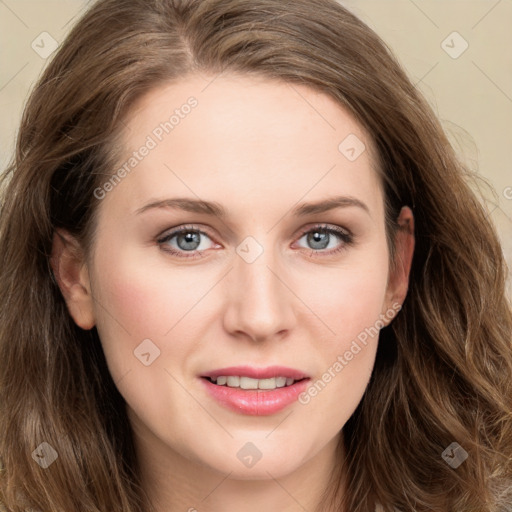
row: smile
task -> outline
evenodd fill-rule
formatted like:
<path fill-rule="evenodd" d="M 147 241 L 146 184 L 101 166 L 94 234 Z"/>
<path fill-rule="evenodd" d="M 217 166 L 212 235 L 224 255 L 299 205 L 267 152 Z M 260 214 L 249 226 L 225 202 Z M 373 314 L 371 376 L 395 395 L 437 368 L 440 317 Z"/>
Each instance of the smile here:
<path fill-rule="evenodd" d="M 241 414 L 262 416 L 274 414 L 281 411 L 295 402 L 300 394 L 305 390 L 310 379 L 307 375 L 300 371 L 285 367 L 275 366 L 259 369 L 247 366 L 238 366 L 215 370 L 202 375 L 200 379 L 205 387 L 207 394 L 216 401 L 219 405 Z"/>

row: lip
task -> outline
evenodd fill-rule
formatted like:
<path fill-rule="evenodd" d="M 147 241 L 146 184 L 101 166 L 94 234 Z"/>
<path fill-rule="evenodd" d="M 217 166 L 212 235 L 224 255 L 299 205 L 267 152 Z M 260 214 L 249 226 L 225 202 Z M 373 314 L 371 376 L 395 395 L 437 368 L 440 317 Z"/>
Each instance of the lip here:
<path fill-rule="evenodd" d="M 264 368 L 256 368 L 249 366 L 234 366 L 210 371 L 201 375 L 203 377 L 216 378 L 220 376 L 244 376 L 256 379 L 263 379 L 277 377 L 281 376 L 298 380 L 306 378 L 309 376 L 298 370 L 287 367 L 274 365 Z"/>
<path fill-rule="evenodd" d="M 263 368 L 256 368 L 249 366 L 235 366 L 218 369 L 204 373 L 200 378 L 208 394 L 223 406 L 231 410 L 245 415 L 262 416 L 275 414 L 295 402 L 300 394 L 305 390 L 310 379 L 308 375 L 296 369 L 276 365 Z M 297 380 L 294 384 L 272 390 L 246 390 L 216 385 L 207 378 L 216 378 L 220 376 L 244 376 L 256 379 L 266 379 L 280 376 Z"/>

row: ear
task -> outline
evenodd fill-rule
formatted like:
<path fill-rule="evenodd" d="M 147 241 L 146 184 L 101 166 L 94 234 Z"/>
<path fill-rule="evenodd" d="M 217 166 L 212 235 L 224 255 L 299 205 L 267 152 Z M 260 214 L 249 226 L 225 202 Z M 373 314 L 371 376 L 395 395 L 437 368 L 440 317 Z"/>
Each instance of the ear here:
<path fill-rule="evenodd" d="M 414 217 L 410 207 L 404 206 L 401 210 L 397 220 L 398 226 L 395 237 L 395 261 L 391 263 L 391 268 L 388 280 L 386 294 L 385 307 L 396 310 L 396 305 L 402 305 L 407 294 L 409 283 L 409 278 L 412 262 L 415 244 L 414 229 Z"/>
<path fill-rule="evenodd" d="M 87 330 L 92 328 L 95 324 L 93 310 L 93 301 L 88 272 L 83 256 L 83 252 L 77 240 L 67 232 L 63 230 L 57 230 L 53 236 L 52 252 L 50 262 L 55 278 L 65 300 L 70 314 L 77 325 L 83 329 Z"/>

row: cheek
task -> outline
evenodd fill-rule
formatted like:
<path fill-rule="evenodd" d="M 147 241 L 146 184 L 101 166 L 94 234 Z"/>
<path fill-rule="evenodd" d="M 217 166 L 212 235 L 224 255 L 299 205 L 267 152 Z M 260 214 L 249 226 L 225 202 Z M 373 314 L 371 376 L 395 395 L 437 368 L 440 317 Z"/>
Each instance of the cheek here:
<path fill-rule="evenodd" d="M 381 315 L 385 293 L 385 280 L 380 276 L 372 276 L 368 274 L 352 273 L 349 279 L 345 279 L 339 288 L 332 287 L 323 299 L 323 305 L 318 311 L 324 311 L 323 319 L 328 328 L 326 337 L 321 342 L 322 358 L 327 369 L 332 367 L 340 356 L 347 361 L 343 370 L 345 374 L 352 374 L 352 382 L 369 378 L 377 345 L 379 329 L 382 325 Z"/>
<path fill-rule="evenodd" d="M 161 339 L 173 326 L 183 312 L 183 302 L 186 288 L 175 282 L 167 283 L 159 272 L 137 257 L 136 253 L 125 248 L 117 250 L 104 246 L 95 260 L 95 271 L 94 288 L 96 325 L 110 369 L 114 379 L 124 374 L 134 366 L 137 348 L 146 340 L 150 340 L 155 345 L 153 358 L 161 347 Z"/>
<path fill-rule="evenodd" d="M 344 349 L 347 343 L 367 328 L 373 326 L 379 319 L 380 315 L 384 308 L 388 275 L 387 258 L 373 258 L 367 262 L 359 258 L 357 264 L 339 266 L 328 271 L 324 269 L 320 270 L 306 278 L 297 279 L 297 287 L 300 297 L 304 297 L 304 301 L 321 322 L 322 346 L 328 350 L 334 351 Z"/>
<path fill-rule="evenodd" d="M 321 363 L 316 365 L 321 369 L 299 400 L 311 416 L 322 417 L 324 425 L 329 425 L 333 434 L 349 419 L 363 396 L 372 372 L 378 343 L 379 330 L 383 325 L 382 315 L 387 283 L 387 258 L 374 258 L 367 262 L 361 261 L 356 265 L 340 269 L 328 276 L 316 279 L 315 293 L 309 292 L 308 302 L 311 298 L 312 309 L 322 321 L 320 331 L 325 334 L 318 338 L 311 351 Z"/>
<path fill-rule="evenodd" d="M 191 340 L 201 339 L 200 331 L 208 320 L 206 316 L 211 314 L 212 295 L 211 290 L 218 276 L 211 270 L 187 267 L 172 267 L 166 259 L 155 250 L 141 249 L 112 244 L 109 248 L 105 244 L 95 261 L 95 311 L 97 328 L 111 373 L 115 381 L 131 371 L 130 380 L 142 373 L 147 380 L 148 369 L 136 357 L 149 352 L 153 361 L 154 354 L 159 355 L 150 368 L 169 368 L 178 365 L 184 369 L 189 355 L 196 349 Z"/>
<path fill-rule="evenodd" d="M 201 298 L 211 286 L 205 278 L 185 269 L 171 272 L 169 268 L 140 257 L 140 253 L 124 248 L 117 251 L 105 251 L 95 260 L 95 276 L 103 276 L 99 280 L 95 278 L 97 301 L 95 305 L 96 325 L 110 373 L 119 391 L 129 405 L 143 417 L 150 411 L 154 418 L 149 423 L 158 422 L 164 406 L 170 417 L 177 417 L 185 405 L 183 397 L 184 393 L 179 383 L 184 381 L 182 372 L 186 373 L 190 354 L 194 349 L 194 344 L 190 342 L 199 336 L 193 329 L 200 329 Z M 168 428 L 172 430 L 175 424 L 169 424 Z"/>

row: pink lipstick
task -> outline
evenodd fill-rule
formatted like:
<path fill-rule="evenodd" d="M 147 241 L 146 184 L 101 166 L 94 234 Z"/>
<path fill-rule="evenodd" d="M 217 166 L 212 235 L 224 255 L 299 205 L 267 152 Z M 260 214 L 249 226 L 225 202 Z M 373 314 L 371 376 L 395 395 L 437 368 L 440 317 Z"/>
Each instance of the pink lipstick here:
<path fill-rule="evenodd" d="M 261 416 L 274 414 L 282 410 L 297 400 L 299 394 L 305 390 L 310 379 L 305 373 L 294 369 L 281 366 L 272 366 L 264 368 L 255 368 L 248 366 L 236 366 L 209 371 L 200 376 L 208 394 L 222 405 L 236 412 L 248 415 L 257 415 Z"/>

